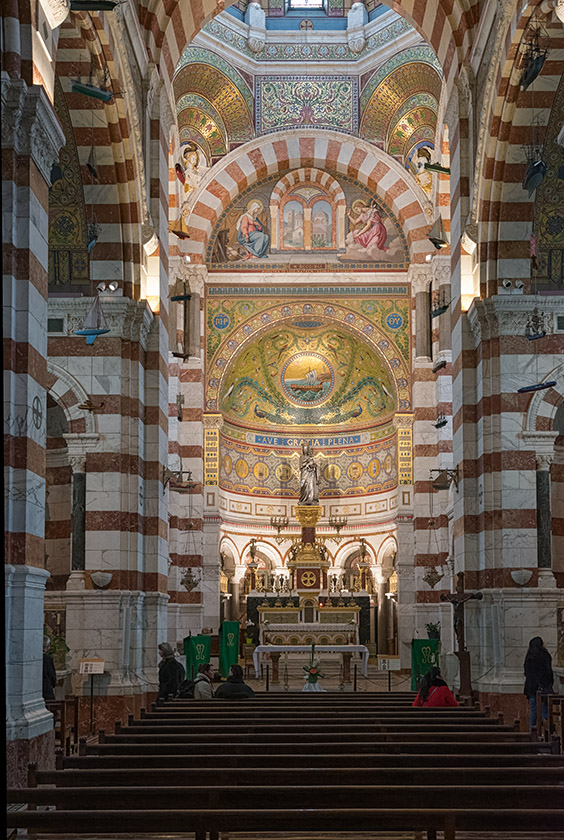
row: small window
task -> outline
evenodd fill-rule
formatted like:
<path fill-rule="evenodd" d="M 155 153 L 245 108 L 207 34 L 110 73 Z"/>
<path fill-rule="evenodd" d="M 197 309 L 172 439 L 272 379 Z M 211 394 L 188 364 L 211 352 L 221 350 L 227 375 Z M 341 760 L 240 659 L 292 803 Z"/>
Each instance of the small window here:
<path fill-rule="evenodd" d="M 288 11 L 294 10 L 313 9 L 325 10 L 325 0 L 288 0 Z"/>
<path fill-rule="evenodd" d="M 556 326 L 555 331 L 559 333 L 564 332 L 564 315 L 558 315 L 557 313 L 556 318 Z"/>
<path fill-rule="evenodd" d="M 64 333 L 64 318 L 48 318 L 47 325 L 47 333 Z"/>

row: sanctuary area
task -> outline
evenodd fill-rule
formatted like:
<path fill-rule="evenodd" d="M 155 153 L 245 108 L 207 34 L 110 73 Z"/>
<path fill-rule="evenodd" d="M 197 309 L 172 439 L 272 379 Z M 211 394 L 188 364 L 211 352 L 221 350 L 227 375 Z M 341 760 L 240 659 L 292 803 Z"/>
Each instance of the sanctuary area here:
<path fill-rule="evenodd" d="M 210 661 L 226 678 L 230 664 L 241 665 L 268 727 L 290 715 L 281 697 L 301 716 L 309 697 L 295 697 L 314 662 L 325 672 L 326 693 L 313 696 L 325 745 L 331 742 L 331 703 L 350 702 L 352 728 L 366 692 L 366 717 L 400 713 L 433 664 L 466 707 L 449 713 L 501 726 L 499 739 L 530 740 L 529 717 L 537 688 L 524 690 L 524 661 L 531 638 L 540 637 L 552 658 L 553 684 L 538 687 L 555 696 L 546 733 L 558 753 L 564 673 L 564 0 L 75 0 L 4 0 L 2 12 L 2 104 L 6 662 L 7 761 L 10 786 L 31 786 L 27 763 L 53 771 L 57 745 L 78 765 L 95 741 L 102 757 L 107 733 L 150 714 L 159 688 L 159 644 L 190 672 Z M 199 840 L 225 830 L 268 830 L 274 823 L 191 823 Z M 411 829 L 443 830 L 443 814 L 422 827 L 416 798 Z M 466 782 L 471 785 L 475 736 L 465 738 Z M 225 741 L 226 753 L 240 749 L 235 718 Z M 315 722 L 304 715 L 299 738 L 315 740 Z M 261 784 L 260 764 L 250 760 L 242 775 Z M 290 744 L 294 736 L 276 728 L 265 738 Z"/>

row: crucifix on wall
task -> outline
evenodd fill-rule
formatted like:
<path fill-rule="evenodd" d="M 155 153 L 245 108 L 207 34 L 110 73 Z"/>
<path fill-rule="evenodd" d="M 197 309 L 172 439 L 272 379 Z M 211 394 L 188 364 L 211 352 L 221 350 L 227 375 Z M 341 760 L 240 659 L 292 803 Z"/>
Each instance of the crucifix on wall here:
<path fill-rule="evenodd" d="M 470 653 L 466 650 L 465 639 L 465 632 L 464 615 L 465 603 L 470 600 L 480 600 L 484 597 L 481 591 L 471 593 L 466 591 L 464 587 L 464 572 L 458 572 L 457 577 L 456 589 L 455 593 L 440 596 L 440 601 L 452 603 L 453 609 L 453 618 L 454 630 L 457 642 L 457 649 L 455 653 L 460 663 L 460 695 L 468 697 L 472 696 Z"/>

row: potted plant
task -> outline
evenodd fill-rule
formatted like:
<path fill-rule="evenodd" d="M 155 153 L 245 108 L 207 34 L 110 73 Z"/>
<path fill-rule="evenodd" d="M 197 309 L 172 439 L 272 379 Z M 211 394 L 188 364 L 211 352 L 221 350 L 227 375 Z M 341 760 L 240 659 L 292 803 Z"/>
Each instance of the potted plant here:
<path fill-rule="evenodd" d="M 440 622 L 434 623 L 435 622 L 430 622 L 426 624 L 427 635 L 429 639 L 440 639 Z"/>

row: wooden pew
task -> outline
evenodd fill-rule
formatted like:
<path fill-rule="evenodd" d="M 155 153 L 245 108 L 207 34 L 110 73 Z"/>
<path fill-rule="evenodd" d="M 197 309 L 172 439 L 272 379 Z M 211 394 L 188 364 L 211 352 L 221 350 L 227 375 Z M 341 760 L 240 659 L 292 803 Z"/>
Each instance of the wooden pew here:
<path fill-rule="evenodd" d="M 493 741 L 491 737 L 478 740 L 462 742 L 454 737 L 449 739 L 430 737 L 425 740 L 406 740 L 390 735 L 388 741 L 384 735 L 377 741 L 351 743 L 350 739 L 342 743 L 333 740 L 312 742 L 305 740 L 295 742 L 269 743 L 269 753 L 306 756 L 331 753 L 337 761 L 341 752 L 358 756 L 367 753 L 377 754 L 420 753 L 436 755 L 466 753 L 487 755 L 550 752 L 550 746 L 528 740 Z M 169 755 L 188 754 L 187 745 L 175 739 L 165 744 L 159 740 L 151 743 L 125 740 L 114 741 L 120 736 L 107 736 L 110 740 L 86 746 L 79 743 L 79 754 L 104 755 L 116 754 L 159 755 L 165 752 Z M 235 743 L 230 740 L 220 743 L 203 742 L 196 745 L 200 754 L 204 751 L 209 756 L 220 754 L 224 756 L 245 754 L 259 756 L 265 753 L 265 744 L 263 739 L 257 742 Z"/>
<path fill-rule="evenodd" d="M 564 810 L 542 811 L 538 809 L 398 808 L 342 808 L 304 809 L 303 805 L 297 809 L 263 810 L 249 808 L 238 810 L 219 809 L 213 813 L 206 809 L 184 810 L 163 809 L 140 811 L 131 810 L 83 811 L 24 811 L 8 813 L 7 828 L 23 828 L 49 833 L 75 835 L 86 834 L 97 835 L 127 833 L 183 834 L 195 831 L 196 840 L 205 840 L 207 831 L 214 837 L 219 832 L 302 832 L 320 832 L 341 831 L 344 825 L 355 831 L 373 831 L 376 825 L 379 831 L 444 831 L 444 840 L 455 840 L 457 831 L 483 831 L 494 832 L 525 831 L 543 834 L 550 830 L 561 830 L 564 823 Z"/>
<path fill-rule="evenodd" d="M 261 774 L 271 769 L 298 769 L 304 767 L 356 770 L 363 773 L 372 770 L 420 767 L 429 772 L 440 760 L 440 766 L 446 769 L 459 767 L 480 768 L 485 764 L 492 769 L 511 767 L 526 768 L 528 773 L 539 768 L 564 766 L 564 756 L 546 753 L 529 752 L 492 754 L 485 756 L 478 753 L 461 753 L 441 754 L 439 759 L 434 751 L 423 753 L 394 753 L 392 767 L 389 754 L 330 753 L 318 754 L 279 754 L 268 752 L 249 754 L 197 754 L 184 751 L 176 754 L 133 754 L 122 751 L 116 754 L 88 754 L 64 758 L 60 753 L 56 758 L 58 769 L 129 769 L 133 771 L 145 768 L 153 772 L 155 768 L 190 769 L 204 773 L 208 770 L 219 773 L 223 770 L 255 771 Z"/>
<path fill-rule="evenodd" d="M 364 808 L 368 802 L 379 808 L 400 808 L 407 802 L 414 808 L 441 808 L 447 805 L 453 809 L 468 808 L 482 809 L 488 805 L 504 809 L 538 809 L 544 812 L 561 809 L 563 802 L 563 789 L 557 785 L 438 785 L 434 782 L 421 785 L 331 785 L 281 786 L 270 784 L 227 786 L 168 786 L 165 797 L 166 809 L 183 810 L 194 808 L 205 808 L 211 812 L 218 809 L 243 809 L 252 804 L 253 810 L 290 809 Z M 118 810 L 155 810 L 163 806 L 163 788 L 149 785 L 132 787 L 40 787 L 7 789 L 8 803 L 25 803 L 37 806 L 54 806 L 59 809 L 77 811 Z"/>
<path fill-rule="evenodd" d="M 81 769 L 67 769 L 39 771 L 34 763 L 29 766 L 27 787 L 32 788 L 44 785 L 63 787 L 133 787 L 137 786 L 168 787 L 202 785 L 238 786 L 242 784 L 260 786 L 266 778 L 273 785 L 309 786 L 314 778 L 316 784 L 331 785 L 426 785 L 430 777 L 436 785 L 473 785 L 478 778 L 481 785 L 539 785 L 564 783 L 564 761 L 555 766 L 537 766 L 532 774 L 530 766 L 485 766 L 445 767 L 436 765 L 395 767 L 320 767 L 312 762 L 304 767 L 281 768 L 274 766 L 259 768 L 249 766 L 236 768 L 208 768 L 189 766 L 160 768 L 156 775 L 154 766 L 136 767 L 131 759 L 129 765 L 117 769 L 96 767 L 93 762 Z"/>

